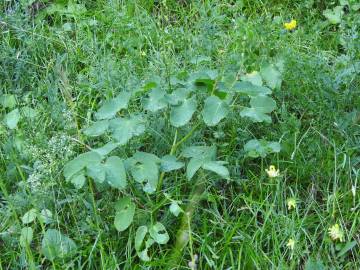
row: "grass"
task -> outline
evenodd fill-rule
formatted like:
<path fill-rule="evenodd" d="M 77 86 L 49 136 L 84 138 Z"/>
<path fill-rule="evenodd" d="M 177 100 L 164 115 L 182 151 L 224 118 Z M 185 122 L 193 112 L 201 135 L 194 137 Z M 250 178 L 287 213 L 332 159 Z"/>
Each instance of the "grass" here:
<path fill-rule="evenodd" d="M 322 11 L 340 4 L 326 1 L 202 1 L 79 1 L 74 5 L 66 1 L 19 1 L 10 0 L 0 4 L 0 84 L 1 109 L 0 143 L 0 269 L 190 269 L 192 259 L 199 269 L 360 269 L 359 167 L 360 163 L 360 82 L 359 11 L 346 11 L 339 25 L 329 25 Z M 64 179 L 62 172 L 64 165 L 89 147 L 101 147 L 108 139 L 94 140 L 85 136 L 80 130 L 89 124 L 101 100 L 115 96 L 121 89 L 138 90 L 145 81 L 157 78 L 167 85 L 172 74 L 205 68 L 216 69 L 228 75 L 258 71 L 264 63 L 283 63 L 282 87 L 272 92 L 278 108 L 271 114 L 273 123 L 260 125 L 239 117 L 236 110 L 231 111 L 226 122 L 210 128 L 195 118 L 194 126 L 175 131 L 167 122 L 168 115 L 148 115 L 152 122 L 145 135 L 116 150 L 117 155 L 126 158 L 139 149 L 160 156 L 168 154 L 176 133 L 178 141 L 185 137 L 182 147 L 198 142 L 217 145 L 219 160 L 227 161 L 231 180 L 220 180 L 215 174 L 203 173 L 190 185 L 183 173 L 164 174 L 156 194 L 150 196 L 134 185 L 122 191 L 102 190 L 91 181 L 80 191 Z M 169 243 L 149 248 L 150 263 L 141 261 L 135 251 L 134 240 L 137 227 L 147 222 L 149 215 L 152 221 L 161 220 L 170 235 Z M 76 243 L 76 253 L 49 261 L 41 250 L 43 235 L 48 228 L 57 229 Z M 133 224 L 125 232 L 117 232 L 113 226 L 115 201 L 124 196 L 131 196 L 138 207 Z M 246 158 L 243 147 L 247 141 L 255 138 L 281 142 L 281 152 L 261 158 Z M 24 225 L 22 217 L 31 208 L 51 210 L 54 220 L 49 224 L 37 221 Z M 21 119 L 12 130 L 6 124 L 4 116 L 14 109 L 27 106 L 37 114 L 29 118 L 21 109 Z M 167 210 L 171 202 L 163 194 L 181 202 L 180 207 L 192 214 L 175 217 Z M 327 230 L 337 222 L 345 233 L 344 242 L 332 241 Z M 20 245 L 21 228 L 30 226 L 35 234 L 30 245 Z M 273 164 L 281 170 L 282 178 L 269 179 L 264 170 Z M 139 111 L 143 92 L 138 92 L 127 110 L 132 113 Z M 283 30 L 283 23 L 293 18 L 299 22 L 297 28 L 291 32 Z M 289 210 L 286 203 L 288 198 L 296 198 L 296 209 Z M 182 243 L 177 237 L 182 230 L 190 237 Z M 13 94 L 14 103 L 6 106 L 3 98 Z M 290 238 L 296 241 L 293 250 L 286 245 Z"/>

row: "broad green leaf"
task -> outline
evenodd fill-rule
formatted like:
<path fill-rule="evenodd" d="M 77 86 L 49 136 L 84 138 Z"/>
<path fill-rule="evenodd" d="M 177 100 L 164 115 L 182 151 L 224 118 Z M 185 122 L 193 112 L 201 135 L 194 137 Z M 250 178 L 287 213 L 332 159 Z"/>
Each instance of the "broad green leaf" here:
<path fill-rule="evenodd" d="M 337 24 L 341 23 L 342 18 L 343 14 L 343 7 L 341 6 L 336 6 L 336 7 L 331 10 L 332 9 L 327 9 L 323 11 L 323 14 L 328 20 L 331 24 Z"/>
<path fill-rule="evenodd" d="M 149 228 L 149 232 L 150 236 L 154 239 L 156 243 L 161 244 L 166 244 L 169 240 L 169 236 L 164 225 L 162 223 L 158 222 Z"/>
<path fill-rule="evenodd" d="M 155 88 L 149 93 L 149 97 L 144 99 L 144 108 L 152 112 L 155 112 L 164 108 L 168 105 L 167 104 L 165 96 L 166 92 L 163 90 L 159 88 Z"/>
<path fill-rule="evenodd" d="M 65 179 L 69 181 L 74 175 L 83 170 L 86 166 L 90 166 L 93 164 L 97 164 L 101 162 L 102 157 L 98 153 L 91 151 L 79 155 L 79 156 L 69 162 L 64 166 L 64 170 L 63 173 L 65 177 Z"/>
<path fill-rule="evenodd" d="M 173 201 L 170 206 L 169 209 L 172 214 L 177 217 L 178 217 L 181 212 L 183 212 L 183 211 L 179 205 L 176 201 Z"/>
<path fill-rule="evenodd" d="M 271 113 L 276 107 L 276 103 L 271 97 L 265 96 L 255 96 L 257 97 L 252 97 L 250 101 L 250 104 L 252 108 L 257 108 L 255 109 L 264 113 Z"/>
<path fill-rule="evenodd" d="M 263 67 L 262 67 L 260 71 L 262 77 L 268 86 L 272 89 L 280 89 L 281 87 L 282 80 L 282 76 L 278 69 L 273 65 L 267 65 Z"/>
<path fill-rule="evenodd" d="M 144 160 L 144 162 L 138 162 L 130 168 L 131 172 L 131 173 L 135 181 L 139 183 L 145 184 L 144 188 L 143 188 L 145 192 L 150 193 L 156 192 L 155 191 L 157 186 L 158 178 L 158 167 L 156 163 L 150 160 Z"/>
<path fill-rule="evenodd" d="M 149 261 L 151 260 L 149 256 L 148 255 L 148 250 L 155 241 L 151 238 L 148 238 L 145 242 L 145 248 L 137 253 L 139 257 L 142 261 Z"/>
<path fill-rule="evenodd" d="M 357 244 L 357 242 L 355 241 L 350 241 L 352 242 L 347 242 L 343 248 L 341 249 L 337 255 L 337 257 L 339 257 L 343 256 L 349 251 L 354 248 Z"/>
<path fill-rule="evenodd" d="M 271 121 L 271 117 L 266 114 L 272 112 L 276 107 L 276 103 L 271 97 L 265 96 L 256 96 L 251 98 L 250 102 L 251 108 L 246 108 L 241 111 L 240 114 L 243 117 L 249 117 L 254 122 L 262 122 L 264 121 L 270 123 Z"/>
<path fill-rule="evenodd" d="M 244 147 L 244 151 L 245 151 L 247 156 L 255 158 L 259 157 L 259 156 L 264 158 L 267 154 L 280 152 L 281 147 L 279 143 L 277 142 L 268 142 L 265 140 L 258 140 L 254 139 L 247 142 Z"/>
<path fill-rule="evenodd" d="M 104 102 L 103 104 L 95 115 L 96 118 L 100 120 L 106 119 L 110 119 L 116 116 L 116 113 L 122 109 L 123 109 L 127 108 L 129 100 L 131 96 L 131 93 L 127 92 L 121 92 L 118 96 L 114 98 Z"/>
<path fill-rule="evenodd" d="M 27 224 L 31 223 L 36 219 L 37 215 L 37 210 L 33 208 L 31 209 L 27 212 L 25 213 L 21 219 L 23 224 Z"/>
<path fill-rule="evenodd" d="M 133 221 L 133 219 L 135 212 L 135 205 L 128 196 L 124 198 L 120 199 L 116 204 L 115 209 L 116 207 L 116 212 L 114 222 L 115 228 L 120 232 L 125 230 L 130 226 Z"/>
<path fill-rule="evenodd" d="M 141 134 L 145 131 L 145 122 L 143 118 L 139 115 L 133 115 L 128 118 L 116 118 L 110 121 L 110 127 L 113 131 L 112 137 L 121 145 L 123 145 L 127 143 L 132 137 L 137 136 Z"/>
<path fill-rule="evenodd" d="M 135 247 L 136 251 L 139 251 L 141 248 L 146 235 L 148 233 L 148 229 L 147 226 L 139 226 L 137 230 L 135 236 Z"/>
<path fill-rule="evenodd" d="M 172 107 L 170 114 L 170 123 L 175 127 L 180 127 L 186 125 L 191 119 L 196 109 L 197 105 L 195 97 L 192 98 L 184 100 L 182 104 L 181 105 Z"/>
<path fill-rule="evenodd" d="M 38 215 L 38 219 L 43 223 L 46 224 L 51 224 L 49 223 L 53 222 L 53 218 L 52 218 L 53 216 L 51 211 L 47 209 L 43 209 Z"/>
<path fill-rule="evenodd" d="M 254 71 L 245 75 L 241 76 L 241 80 L 250 82 L 255 85 L 260 86 L 262 86 L 263 85 L 262 78 L 259 73 L 260 72 Z"/>
<path fill-rule="evenodd" d="M 17 109 L 12 110 L 12 111 L 5 115 L 4 119 L 4 123 L 6 124 L 9 129 L 14 129 L 16 128 L 18 123 L 20 119 L 20 113 L 18 109 Z"/>
<path fill-rule="evenodd" d="M 31 244 L 33 237 L 33 231 L 31 227 L 25 227 L 23 228 L 22 228 L 20 237 L 19 241 L 21 246 L 24 247 L 25 247 Z"/>
<path fill-rule="evenodd" d="M 80 172 L 81 173 L 78 173 L 74 175 L 70 178 L 70 182 L 74 185 L 76 189 L 79 189 L 83 187 L 85 183 L 86 179 L 84 173 Z"/>
<path fill-rule="evenodd" d="M 189 180 L 193 179 L 192 178 L 199 169 L 200 169 L 204 162 L 204 160 L 199 158 L 191 158 L 187 166 L 186 171 L 187 179 Z"/>
<path fill-rule="evenodd" d="M 183 164 L 185 163 L 177 161 L 176 157 L 171 155 L 165 155 L 161 160 L 161 165 L 160 167 L 162 172 L 167 172 L 180 169 L 181 168 L 185 165 Z"/>
<path fill-rule="evenodd" d="M 217 79 L 218 73 L 216 70 L 201 70 L 203 71 L 196 72 L 190 75 L 189 81 L 193 82 L 195 86 L 195 88 L 198 86 L 202 86 L 206 87 L 207 91 L 211 92 L 210 91 L 214 88 L 216 77 Z"/>
<path fill-rule="evenodd" d="M 45 233 L 42 240 L 42 249 L 41 247 L 42 252 L 47 259 L 52 260 L 53 260 L 58 257 L 63 258 L 75 252 L 77 248 L 75 243 L 73 240 L 66 236 L 62 234 L 57 230 L 53 229 L 48 229 Z"/>
<path fill-rule="evenodd" d="M 147 162 L 160 163 L 161 161 L 161 159 L 155 155 L 154 154 L 140 151 L 137 151 L 133 156 L 133 157 L 136 161 L 144 163 Z"/>
<path fill-rule="evenodd" d="M 166 101 L 171 105 L 179 105 L 187 99 L 188 95 L 192 92 L 191 89 L 185 88 L 181 88 L 177 89 L 170 94 L 166 95 Z"/>
<path fill-rule="evenodd" d="M 224 166 L 223 165 L 222 166 L 223 162 L 217 161 L 208 161 L 203 164 L 202 167 L 204 170 L 208 170 L 213 172 L 217 174 L 223 178 L 225 179 L 229 179 L 230 178 L 228 169 Z"/>
<path fill-rule="evenodd" d="M 203 119 L 206 125 L 210 126 L 214 126 L 218 124 L 223 118 L 225 118 L 229 111 L 229 107 L 228 104 L 223 101 L 219 98 L 215 96 L 209 96 L 205 101 L 204 108 L 202 112 Z"/>
<path fill-rule="evenodd" d="M 36 117 L 38 113 L 36 110 L 30 107 L 26 106 L 25 106 L 20 109 L 21 113 L 24 117 L 29 118 L 31 119 Z"/>
<path fill-rule="evenodd" d="M 155 241 L 151 238 L 149 238 L 145 241 L 144 241 L 147 234 L 148 234 L 148 230 L 147 226 L 140 226 L 137 230 L 135 236 L 135 249 L 140 259 L 144 261 L 150 261 L 150 257 L 148 255 L 148 250 L 150 247 L 154 242 Z"/>
<path fill-rule="evenodd" d="M 114 142 L 111 141 L 109 142 L 103 146 L 99 148 L 93 149 L 91 150 L 102 156 L 106 156 L 107 155 L 119 146 L 121 144 Z"/>
<path fill-rule="evenodd" d="M 14 95 L 10 94 L 3 94 L 1 95 L 0 96 L 0 105 L 5 108 L 9 108 L 11 109 L 15 107 L 16 105 L 16 99 Z"/>
<path fill-rule="evenodd" d="M 250 96 L 267 95 L 272 93 L 272 92 L 269 88 L 262 86 L 255 85 L 250 82 L 244 81 L 240 81 L 242 82 L 236 82 L 233 86 L 233 91 L 241 93 L 246 94 Z"/>
<path fill-rule="evenodd" d="M 109 121 L 107 120 L 102 120 L 100 121 L 94 122 L 93 124 L 85 129 L 84 129 L 83 133 L 87 136 L 93 136 L 91 137 L 99 136 L 105 133 L 107 130 L 109 126 Z"/>
<path fill-rule="evenodd" d="M 127 183 L 126 179 L 126 175 L 125 168 L 123 162 L 119 157 L 113 156 L 107 159 L 104 165 L 104 166 L 106 170 L 106 179 L 107 183 L 111 185 L 113 187 L 121 189 L 125 188 Z"/>
<path fill-rule="evenodd" d="M 245 108 L 240 112 L 240 116 L 249 118 L 254 122 L 264 122 L 271 123 L 271 117 L 263 113 L 255 108 Z"/>
<path fill-rule="evenodd" d="M 304 269 L 305 270 L 324 270 L 326 269 L 321 260 L 317 260 L 310 258 L 309 258 L 305 264 Z"/>
<path fill-rule="evenodd" d="M 182 152 L 182 156 L 188 158 L 196 158 L 208 160 L 212 160 L 215 159 L 216 155 L 216 146 L 192 146 L 185 148 Z"/>
<path fill-rule="evenodd" d="M 106 170 L 105 165 L 101 163 L 96 163 L 98 164 L 92 164 L 86 167 L 86 175 L 92 178 L 95 182 L 99 183 L 103 183 L 105 179 L 105 174 Z"/>
<path fill-rule="evenodd" d="M 202 62 L 209 62 L 211 61 L 211 57 L 202 55 L 197 55 L 195 56 L 190 59 L 190 63 L 194 64 L 198 64 Z"/>

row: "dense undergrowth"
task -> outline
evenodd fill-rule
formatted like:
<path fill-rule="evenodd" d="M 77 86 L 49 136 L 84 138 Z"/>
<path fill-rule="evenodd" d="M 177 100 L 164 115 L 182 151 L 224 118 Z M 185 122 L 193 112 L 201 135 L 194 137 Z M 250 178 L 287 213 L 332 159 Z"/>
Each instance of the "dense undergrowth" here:
<path fill-rule="evenodd" d="M 0 2 L 0 84 L 0 269 L 339 269 L 360 269 L 360 207 L 359 192 L 360 148 L 360 80 L 359 5 L 357 1 L 200 1 L 65 1 L 9 1 Z M 283 26 L 294 18 L 298 24 L 290 30 Z M 268 173 L 271 165 L 277 169 Z"/>

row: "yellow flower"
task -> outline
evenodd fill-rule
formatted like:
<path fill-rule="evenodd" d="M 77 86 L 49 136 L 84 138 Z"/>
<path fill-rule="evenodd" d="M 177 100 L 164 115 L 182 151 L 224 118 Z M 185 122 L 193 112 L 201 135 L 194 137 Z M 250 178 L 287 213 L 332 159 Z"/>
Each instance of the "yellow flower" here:
<path fill-rule="evenodd" d="M 338 241 L 343 242 L 344 240 L 344 233 L 338 224 L 337 224 L 333 225 L 333 226 L 329 228 L 328 232 L 333 241 L 340 240 Z"/>
<path fill-rule="evenodd" d="M 295 243 L 294 239 L 290 238 L 292 239 L 289 239 L 286 245 L 290 250 L 293 250 L 295 245 Z"/>
<path fill-rule="evenodd" d="M 288 210 L 295 209 L 297 204 L 296 201 L 296 199 L 294 198 L 290 198 L 286 200 L 288 201 L 287 202 Z"/>
<path fill-rule="evenodd" d="M 141 51 L 140 54 L 141 56 L 145 57 L 147 55 L 145 51 Z"/>
<path fill-rule="evenodd" d="M 271 165 L 270 167 L 269 165 L 269 169 L 265 169 L 266 172 L 270 178 L 278 177 L 280 175 L 279 168 L 277 171 L 274 165 Z"/>
<path fill-rule="evenodd" d="M 285 29 L 290 31 L 291 30 L 295 29 L 297 25 L 297 21 L 293 19 L 289 22 L 285 23 L 284 22 L 284 27 Z"/>

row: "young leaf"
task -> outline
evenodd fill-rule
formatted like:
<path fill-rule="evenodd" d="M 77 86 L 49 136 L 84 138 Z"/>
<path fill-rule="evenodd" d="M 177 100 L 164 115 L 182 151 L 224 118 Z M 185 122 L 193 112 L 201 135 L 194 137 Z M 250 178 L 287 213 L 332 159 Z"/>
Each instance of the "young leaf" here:
<path fill-rule="evenodd" d="M 216 161 L 208 161 L 203 164 L 202 167 L 204 170 L 208 170 L 214 172 L 220 176 L 225 179 L 229 179 L 230 178 L 228 169 L 224 166 L 223 167 L 222 162 Z"/>
<path fill-rule="evenodd" d="M 20 119 L 20 113 L 18 109 L 17 109 L 12 110 L 12 111 L 5 115 L 4 120 L 5 124 L 7 125 L 9 129 L 14 129 L 16 128 L 18 123 Z"/>
<path fill-rule="evenodd" d="M 281 74 L 277 68 L 273 65 L 269 65 L 262 67 L 260 71 L 262 77 L 268 86 L 273 89 L 279 89 L 281 88 L 282 78 Z"/>
<path fill-rule="evenodd" d="M 152 193 L 155 192 L 157 186 L 158 178 L 158 166 L 153 160 L 149 159 L 147 160 L 143 160 L 143 162 L 138 162 L 130 168 L 133 177 L 136 182 L 145 184 L 143 190 L 148 193 Z"/>
<path fill-rule="evenodd" d="M 131 93 L 127 92 L 121 92 L 118 96 L 114 98 L 104 102 L 104 103 L 100 108 L 96 114 L 95 112 L 95 117 L 100 120 L 106 119 L 110 119 L 116 116 L 116 113 L 122 109 L 127 108 L 129 100 L 131 96 Z"/>
<path fill-rule="evenodd" d="M 175 127 L 180 127 L 185 125 L 191 120 L 192 116 L 196 109 L 197 105 L 195 97 L 192 97 L 192 98 L 184 100 L 182 104 L 178 106 L 172 107 L 170 115 L 170 123 Z"/>
<path fill-rule="evenodd" d="M 114 223 L 116 229 L 120 232 L 124 231 L 125 230 L 130 226 L 133 221 L 134 213 L 135 215 L 135 205 L 131 200 L 129 197 L 126 197 L 121 199 L 117 202 L 115 207 L 116 211 Z"/>
<path fill-rule="evenodd" d="M 133 115 L 128 118 L 116 118 L 110 121 L 110 127 L 113 131 L 112 137 L 121 145 L 123 145 L 127 143 L 133 136 L 137 136 L 141 134 L 145 131 L 145 124 L 144 126 L 145 121 L 143 119 L 140 115 Z"/>
<path fill-rule="evenodd" d="M 162 172 L 167 172 L 180 169 L 181 168 L 185 165 L 183 164 L 185 163 L 177 161 L 176 157 L 171 155 L 165 155 L 161 160 L 161 165 L 160 167 Z"/>
<path fill-rule="evenodd" d="M 52 261 L 53 260 L 58 257 L 63 258 L 70 254 L 75 252 L 77 248 L 75 242 L 66 236 L 62 234 L 57 230 L 53 229 L 48 229 L 45 233 L 43 238 L 42 241 L 42 249 L 41 247 L 42 252 L 46 258 Z"/>
<path fill-rule="evenodd" d="M 223 118 L 225 118 L 229 111 L 229 107 L 228 104 L 223 101 L 219 98 L 215 96 L 209 96 L 205 101 L 204 108 L 202 113 L 205 124 L 209 126 L 214 126 L 218 124 Z"/>
<path fill-rule="evenodd" d="M 31 227 L 25 227 L 23 228 L 22 228 L 20 237 L 19 241 L 21 246 L 24 247 L 25 247 L 31 244 L 33 237 L 33 231 Z"/>
<path fill-rule="evenodd" d="M 126 179 L 126 175 L 125 168 L 123 162 L 119 157 L 113 156 L 107 159 L 104 165 L 106 173 L 106 181 L 113 187 L 121 189 L 125 188 L 127 183 Z"/>
<path fill-rule="evenodd" d="M 150 236 L 154 239 L 156 243 L 161 244 L 166 244 L 169 240 L 169 236 L 164 225 L 162 223 L 158 222 L 157 223 L 150 227 L 149 232 Z"/>
<path fill-rule="evenodd" d="M 83 133 L 87 136 L 93 136 L 91 137 L 99 136 L 105 133 L 107 130 L 109 126 L 109 121 L 107 120 L 101 120 L 103 121 L 98 121 L 94 123 L 90 126 L 88 128 L 84 129 Z"/>

